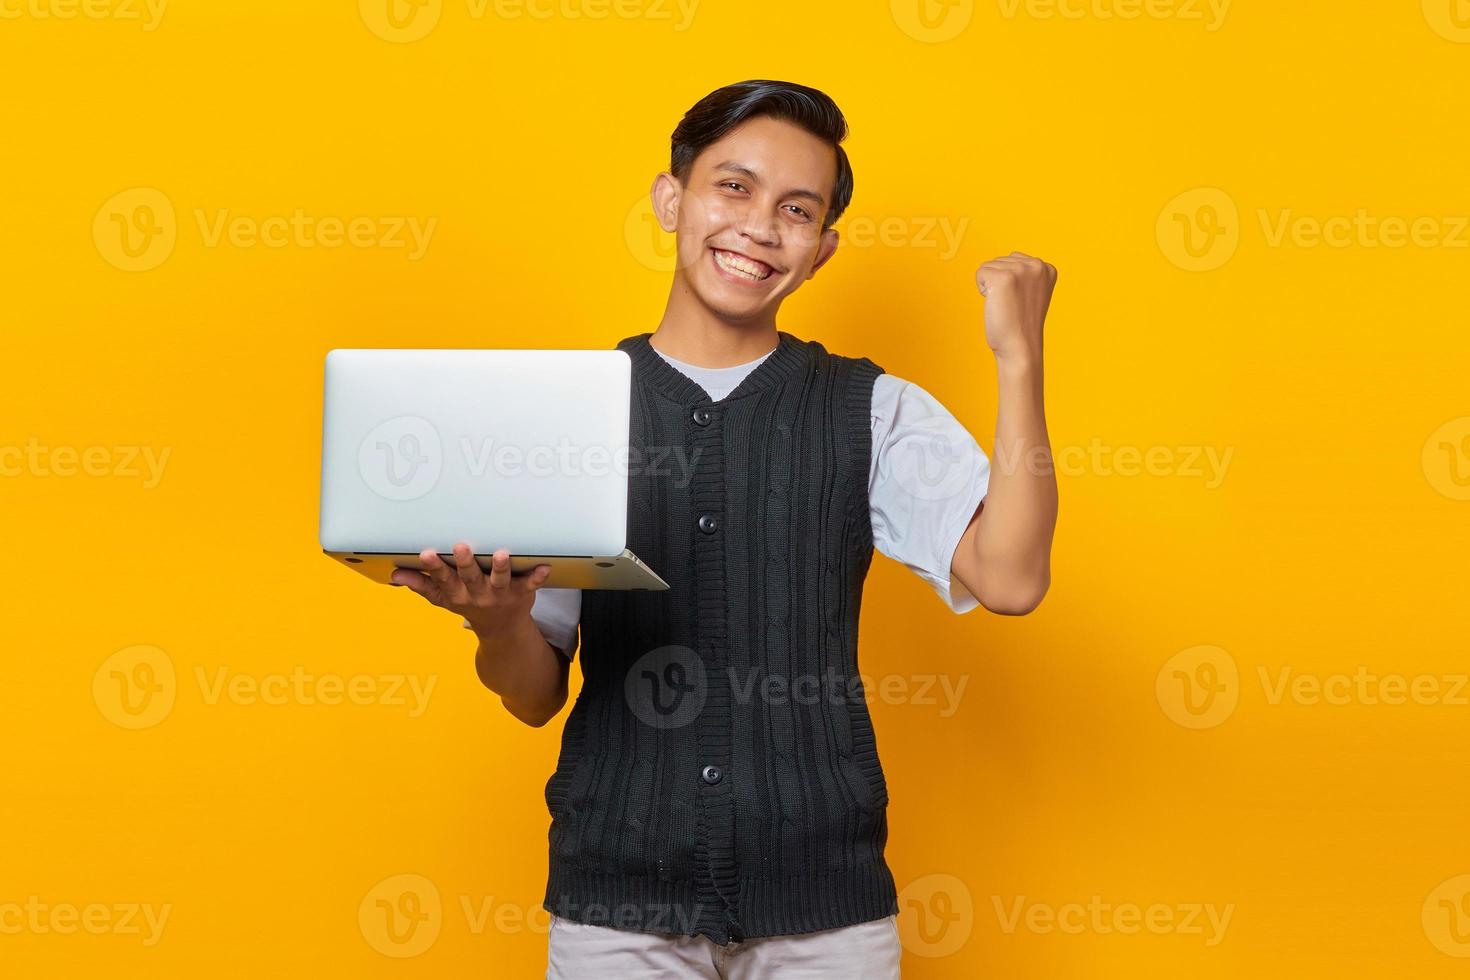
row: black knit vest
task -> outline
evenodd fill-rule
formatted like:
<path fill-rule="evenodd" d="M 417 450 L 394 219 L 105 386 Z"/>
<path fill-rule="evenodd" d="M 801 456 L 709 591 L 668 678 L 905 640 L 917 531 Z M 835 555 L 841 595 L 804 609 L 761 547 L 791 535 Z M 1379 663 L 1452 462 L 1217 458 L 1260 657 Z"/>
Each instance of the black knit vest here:
<path fill-rule="evenodd" d="M 617 343 L 632 361 L 628 547 L 671 585 L 667 591 L 585 591 L 582 598 L 581 655 L 584 684 L 564 727 L 559 763 L 545 790 L 552 821 L 546 909 L 566 919 L 629 930 L 706 936 L 720 944 L 756 937 L 805 933 L 878 919 L 897 912 L 896 888 L 884 858 L 887 793 L 856 659 L 860 602 L 873 548 L 868 499 L 871 394 L 881 368 L 868 359 L 830 355 L 821 344 L 778 331 L 778 347 L 719 402 L 659 356 L 645 332 Z"/>

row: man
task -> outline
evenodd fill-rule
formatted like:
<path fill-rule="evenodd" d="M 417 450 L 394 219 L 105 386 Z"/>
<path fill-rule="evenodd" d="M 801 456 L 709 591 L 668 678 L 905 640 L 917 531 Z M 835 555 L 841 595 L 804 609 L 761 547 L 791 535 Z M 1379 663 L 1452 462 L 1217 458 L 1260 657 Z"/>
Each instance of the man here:
<path fill-rule="evenodd" d="M 1025 465 L 993 473 L 979 445 L 933 397 L 864 358 L 841 357 L 776 327 L 781 302 L 833 258 L 853 185 L 843 115 L 824 93 L 789 82 L 747 81 L 717 90 L 695 104 L 673 133 L 671 167 L 652 184 L 653 209 L 663 229 L 676 234 L 678 263 L 658 330 L 622 339 L 633 368 L 632 447 L 676 452 L 688 467 L 650 465 L 630 473 L 628 546 L 671 584 L 659 593 L 540 589 L 549 568 L 512 578 L 504 550 L 484 575 L 464 544 L 455 546 L 453 567 L 424 551 L 425 572 L 398 570 L 393 579 L 456 614 L 478 635 L 477 674 L 519 720 L 541 727 L 563 707 L 580 625 L 584 685 L 564 727 L 560 759 L 545 792 L 551 816 L 549 977 L 898 977 L 897 892 L 884 858 L 887 792 L 857 666 L 857 630 L 863 582 L 875 547 L 923 576 L 956 612 L 1028 613 L 1046 593 L 1057 502 L 1043 412 L 1042 327 L 1057 273 L 1050 265 L 1017 252 L 984 264 L 976 274 L 998 376 L 997 444 Z"/>

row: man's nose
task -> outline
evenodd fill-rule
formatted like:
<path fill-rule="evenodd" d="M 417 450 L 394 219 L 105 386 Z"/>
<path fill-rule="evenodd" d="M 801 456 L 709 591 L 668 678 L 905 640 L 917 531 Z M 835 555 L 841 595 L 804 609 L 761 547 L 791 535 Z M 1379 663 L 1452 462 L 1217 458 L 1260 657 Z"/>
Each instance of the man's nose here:
<path fill-rule="evenodd" d="M 739 230 L 742 235 L 763 246 L 772 247 L 779 245 L 780 238 L 775 216 L 761 209 L 751 208 L 742 212 L 739 218 Z"/>

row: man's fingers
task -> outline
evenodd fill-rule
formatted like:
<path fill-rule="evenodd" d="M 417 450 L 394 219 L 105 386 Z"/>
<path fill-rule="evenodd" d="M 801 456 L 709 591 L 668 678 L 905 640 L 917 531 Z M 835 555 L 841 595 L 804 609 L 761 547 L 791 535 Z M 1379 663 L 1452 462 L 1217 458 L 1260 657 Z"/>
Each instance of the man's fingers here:
<path fill-rule="evenodd" d="M 420 553 L 419 557 L 424 566 L 424 573 L 435 580 L 442 582 L 448 577 L 450 571 L 434 549 L 426 549 Z"/>
<path fill-rule="evenodd" d="M 497 549 L 492 556 L 492 565 L 489 577 L 489 584 L 492 589 L 506 589 L 510 584 L 511 578 L 509 553 L 503 549 Z"/>
<path fill-rule="evenodd" d="M 479 605 L 483 603 L 486 589 L 501 590 L 499 594 L 508 595 L 511 589 L 534 592 L 548 579 L 551 569 L 549 565 L 538 565 L 527 574 L 517 577 L 511 574 L 511 556 L 506 549 L 498 549 L 491 555 L 491 566 L 488 573 L 480 567 L 470 546 L 462 541 L 454 545 L 452 564 L 447 563 L 432 548 L 421 552 L 419 557 L 424 566 L 423 570 L 397 569 L 390 578 L 395 584 L 407 586 L 437 604 L 454 606 L 461 604 Z"/>
<path fill-rule="evenodd" d="M 551 566 L 543 564 L 537 566 L 527 575 L 523 577 L 526 589 L 533 593 L 539 589 L 550 575 L 551 570 Z"/>
<path fill-rule="evenodd" d="M 436 601 L 439 590 L 437 585 L 424 574 L 416 570 L 404 568 L 397 568 L 390 574 L 390 581 L 395 585 L 402 586 L 407 588 L 432 602 Z"/>
<path fill-rule="evenodd" d="M 463 587 L 459 580 L 456 569 L 446 564 L 433 549 L 426 549 L 419 556 L 425 567 L 424 572 L 434 584 L 438 590 L 435 601 L 442 599 L 451 601 L 463 594 Z"/>
<path fill-rule="evenodd" d="M 414 580 L 423 580 L 423 574 L 413 569 L 401 568 L 395 568 L 390 575 L 390 581 L 393 585 L 410 586 L 414 583 Z"/>
<path fill-rule="evenodd" d="M 483 583 L 484 576 L 472 550 L 466 543 L 456 543 L 453 549 L 453 553 L 457 575 L 467 588 L 472 590 L 479 587 Z"/>
<path fill-rule="evenodd" d="M 1008 255 L 996 257 L 981 265 L 976 274 L 976 280 L 982 294 L 988 296 L 991 288 L 1007 280 L 1016 279 L 1024 280 L 1028 273 L 1035 271 L 1041 272 L 1049 283 L 1054 283 L 1056 279 L 1056 271 L 1055 267 L 1040 259 L 1023 252 L 1013 252 Z"/>
<path fill-rule="evenodd" d="M 990 289 L 1004 280 L 1008 279 L 1019 270 L 1018 260 L 997 259 L 986 263 L 977 271 L 976 280 L 982 294 L 988 297 Z"/>

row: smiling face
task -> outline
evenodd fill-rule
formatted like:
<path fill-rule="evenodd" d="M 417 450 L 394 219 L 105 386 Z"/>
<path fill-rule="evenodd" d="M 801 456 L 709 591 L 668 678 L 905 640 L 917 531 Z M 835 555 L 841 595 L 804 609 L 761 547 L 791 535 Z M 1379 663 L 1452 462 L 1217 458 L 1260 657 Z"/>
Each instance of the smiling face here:
<path fill-rule="evenodd" d="M 683 184 L 667 172 L 660 174 L 653 187 L 654 210 L 663 229 L 677 235 L 678 267 L 675 274 L 675 290 L 682 285 L 713 314 L 731 323 L 772 320 L 781 302 L 826 263 L 837 247 L 837 231 L 822 227 L 831 204 L 838 160 L 834 148 L 796 125 L 771 117 L 757 117 L 740 125 L 699 152 Z"/>

